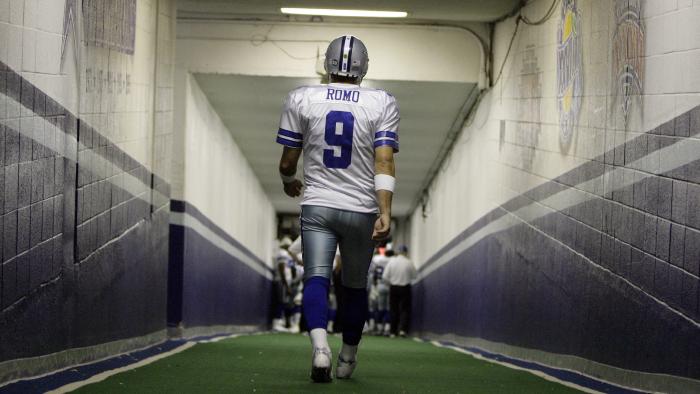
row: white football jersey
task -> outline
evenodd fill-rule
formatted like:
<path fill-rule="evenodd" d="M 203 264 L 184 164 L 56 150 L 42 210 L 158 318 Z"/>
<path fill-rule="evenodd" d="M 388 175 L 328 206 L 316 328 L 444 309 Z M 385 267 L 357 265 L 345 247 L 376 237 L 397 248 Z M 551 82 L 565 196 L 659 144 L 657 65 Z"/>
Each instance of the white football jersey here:
<path fill-rule="evenodd" d="M 398 135 L 399 111 L 395 98 L 385 91 L 361 87 L 353 84 L 331 83 L 332 84 L 301 87 L 290 92 L 285 103 L 276 142 L 289 147 L 303 149 L 304 173 L 304 191 L 301 204 L 323 206 L 356 212 L 371 213 L 378 212 L 374 183 L 374 149 L 381 146 L 391 146 L 397 153 L 399 149 Z"/>

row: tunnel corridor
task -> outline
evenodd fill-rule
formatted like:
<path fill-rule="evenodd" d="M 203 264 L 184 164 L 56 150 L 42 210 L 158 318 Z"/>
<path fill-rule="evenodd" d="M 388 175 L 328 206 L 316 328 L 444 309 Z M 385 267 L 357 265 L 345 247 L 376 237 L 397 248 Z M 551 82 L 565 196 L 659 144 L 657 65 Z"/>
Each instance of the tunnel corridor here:
<path fill-rule="evenodd" d="M 190 392 L 194 391 L 331 392 L 700 392 L 700 2 L 691 0 L 459 0 L 428 2 L 416 0 L 356 1 L 351 5 L 328 1 L 227 0 L 0 0 L 0 393 L 63 392 Z M 357 376 L 320 387 L 309 382 L 308 332 L 304 334 L 301 297 L 284 299 L 279 258 L 284 242 L 301 236 L 300 201 L 285 194 L 280 166 L 281 146 L 275 142 L 289 91 L 330 82 L 325 54 L 331 40 L 348 34 L 363 40 L 370 61 L 360 87 L 384 92 L 397 103 L 401 119 L 397 130 L 372 129 L 373 139 L 390 139 L 397 144 L 390 237 L 377 243 L 377 255 L 402 250 L 418 272 L 408 288 L 412 301 L 408 339 L 364 334 Z M 279 330 L 282 298 L 287 320 L 294 314 L 297 322 Z M 327 141 L 327 153 L 342 156 L 341 146 Z M 376 313 L 370 305 L 367 326 L 372 332 Z M 334 356 L 342 339 L 330 336 Z M 304 159 L 295 172 L 304 183 Z"/>

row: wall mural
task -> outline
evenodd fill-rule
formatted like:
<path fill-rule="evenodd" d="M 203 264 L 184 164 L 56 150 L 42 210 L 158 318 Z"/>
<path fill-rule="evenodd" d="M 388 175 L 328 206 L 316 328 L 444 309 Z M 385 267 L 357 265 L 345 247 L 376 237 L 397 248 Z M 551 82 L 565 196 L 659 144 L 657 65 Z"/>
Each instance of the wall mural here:
<path fill-rule="evenodd" d="M 85 46 L 99 47 L 133 56 L 135 42 L 136 0 L 116 0 L 108 2 L 93 0 L 66 0 L 64 11 L 63 32 L 63 39 L 61 53 L 63 61 L 69 39 L 72 35 L 75 46 L 81 40 Z M 89 93 L 129 94 L 131 87 L 131 75 L 125 71 L 114 71 L 107 69 L 96 69 L 85 63 L 84 78 L 84 92 Z M 78 51 L 75 51 L 76 63 L 79 63 L 78 56 Z M 84 35 L 78 38 L 79 30 Z M 78 25 L 82 23 L 82 30 Z"/>
<path fill-rule="evenodd" d="M 621 110 L 626 127 L 633 97 L 640 98 L 643 92 L 644 62 L 643 58 L 645 50 L 644 29 L 641 17 L 642 13 L 642 0 L 615 0 L 615 18 L 616 22 L 612 48 L 612 57 L 613 75 L 616 77 L 613 105 Z"/>
<path fill-rule="evenodd" d="M 561 8 L 561 17 L 558 28 L 557 67 L 557 101 L 559 113 L 560 133 L 560 146 L 568 147 L 572 139 L 573 131 L 580 111 L 581 103 L 582 77 L 582 46 L 580 33 L 581 18 L 576 5 L 576 0 L 563 0 Z"/>
<path fill-rule="evenodd" d="M 525 49 L 522 61 L 522 66 L 519 79 L 519 98 L 517 106 L 519 121 L 517 127 L 517 133 L 515 137 L 515 142 L 521 148 L 520 161 L 521 168 L 528 171 L 532 169 L 532 167 L 541 130 L 540 112 L 542 95 L 541 88 L 540 73 L 534 45 L 528 45 Z"/>

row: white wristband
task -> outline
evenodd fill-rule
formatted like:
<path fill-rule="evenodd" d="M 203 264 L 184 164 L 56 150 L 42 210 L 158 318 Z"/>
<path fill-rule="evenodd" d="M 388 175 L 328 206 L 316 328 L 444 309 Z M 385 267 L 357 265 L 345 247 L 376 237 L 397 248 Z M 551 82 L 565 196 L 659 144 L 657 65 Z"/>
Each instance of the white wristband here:
<path fill-rule="evenodd" d="M 287 176 L 281 173 L 280 172 L 280 176 L 281 178 L 283 183 L 291 183 L 295 181 L 296 179 L 295 175 Z"/>
<path fill-rule="evenodd" d="M 395 183 L 395 177 L 389 175 L 383 174 L 376 174 L 374 178 L 375 188 L 376 191 L 381 190 L 386 190 L 392 192 L 394 191 Z"/>

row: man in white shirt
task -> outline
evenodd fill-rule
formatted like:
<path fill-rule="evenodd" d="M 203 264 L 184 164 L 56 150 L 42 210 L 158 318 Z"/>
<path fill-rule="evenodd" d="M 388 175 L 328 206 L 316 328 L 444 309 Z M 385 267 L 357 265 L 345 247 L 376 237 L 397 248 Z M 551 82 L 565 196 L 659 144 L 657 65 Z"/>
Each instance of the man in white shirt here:
<path fill-rule="evenodd" d="M 411 308 L 411 283 L 416 279 L 417 273 L 414 265 L 407 255 L 408 248 L 403 245 L 399 247 L 399 254 L 390 259 L 383 273 L 382 279 L 390 285 L 390 301 L 391 331 L 392 335 L 398 335 L 405 337 L 409 327 Z"/>
<path fill-rule="evenodd" d="M 395 180 L 393 154 L 398 151 L 398 133 L 399 113 L 395 98 L 384 91 L 359 87 L 368 67 L 368 56 L 366 46 L 356 37 L 345 35 L 332 40 L 326 52 L 325 66 L 330 78 L 330 84 L 300 87 L 289 93 L 282 113 L 276 141 L 284 146 L 279 167 L 285 193 L 291 197 L 299 197 L 304 186 L 301 219 L 305 271 L 303 301 L 303 311 L 308 327 L 313 350 L 311 376 L 314 382 L 329 382 L 331 378 L 331 352 L 327 341 L 328 297 L 335 250 L 339 243 L 343 267 L 342 272 L 343 301 L 340 305 L 343 325 L 343 342 L 336 369 L 336 378 L 349 378 L 356 365 L 356 354 L 367 315 L 367 275 L 375 240 L 385 239 L 390 232 L 391 204 Z M 295 178 L 297 163 L 303 151 L 304 183 Z"/>

